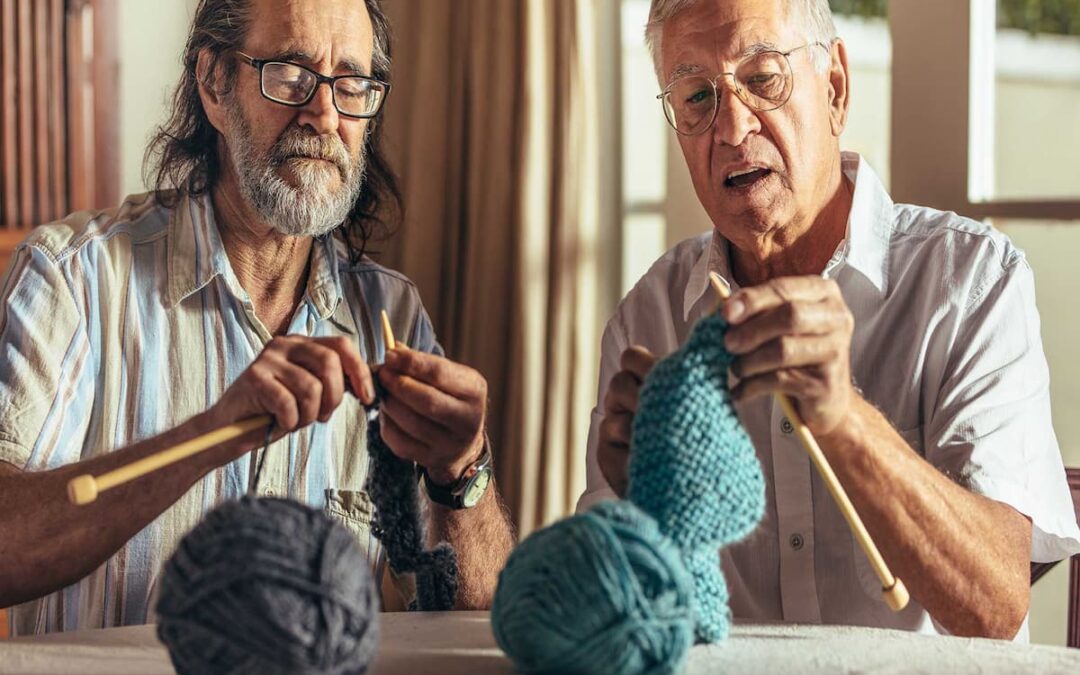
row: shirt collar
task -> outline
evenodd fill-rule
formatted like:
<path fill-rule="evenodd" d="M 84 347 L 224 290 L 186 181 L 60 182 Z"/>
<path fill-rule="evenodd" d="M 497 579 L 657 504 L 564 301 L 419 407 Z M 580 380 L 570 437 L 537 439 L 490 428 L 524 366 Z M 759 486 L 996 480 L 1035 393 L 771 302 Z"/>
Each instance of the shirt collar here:
<path fill-rule="evenodd" d="M 168 306 L 172 307 L 203 288 L 219 275 L 230 291 L 246 303 L 249 297 L 237 280 L 221 240 L 209 193 L 197 197 L 182 196 L 171 214 L 167 246 L 168 266 Z M 320 320 L 327 319 L 334 315 L 342 299 L 337 238 L 330 235 L 316 239 L 313 243 L 311 266 L 308 279 L 307 296 Z"/>
<path fill-rule="evenodd" d="M 231 268 L 219 235 L 209 194 L 196 197 L 181 195 L 170 217 L 167 247 L 168 283 L 168 305 L 172 307 L 203 288 L 216 276 L 232 277 Z"/>
<path fill-rule="evenodd" d="M 825 275 L 834 277 L 843 265 L 864 276 L 884 296 L 888 290 L 888 258 L 894 223 L 894 204 L 879 178 L 869 164 L 856 153 L 842 152 L 842 169 L 846 178 L 854 184 L 854 192 L 847 227 L 847 235 L 826 267 Z"/>
<path fill-rule="evenodd" d="M 824 276 L 833 276 L 843 264 L 862 274 L 884 295 L 887 291 L 887 267 L 889 246 L 893 224 L 893 202 L 873 169 L 856 153 L 844 151 L 841 157 L 843 175 L 854 184 L 853 198 L 847 226 L 847 235 L 826 267 Z M 684 320 L 689 320 L 693 308 L 710 289 L 709 272 L 716 272 L 735 291 L 738 287 L 731 274 L 728 242 L 714 230 L 709 245 L 703 250 L 691 271 L 684 295 Z"/>

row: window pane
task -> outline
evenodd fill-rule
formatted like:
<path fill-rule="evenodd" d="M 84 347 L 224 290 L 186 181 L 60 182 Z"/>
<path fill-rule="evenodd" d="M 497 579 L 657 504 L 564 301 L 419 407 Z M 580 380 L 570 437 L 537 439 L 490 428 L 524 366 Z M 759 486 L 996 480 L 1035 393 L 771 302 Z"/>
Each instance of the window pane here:
<path fill-rule="evenodd" d="M 1067 11 L 1064 3 L 1037 2 L 1033 0 L 998 0 L 994 82 L 994 196 L 1000 198 L 1080 198 L 1080 173 L 1076 168 L 1076 159 L 1080 154 L 1080 124 L 1076 124 L 1080 102 L 1080 10 Z"/>
<path fill-rule="evenodd" d="M 622 283 L 621 294 L 625 295 L 647 271 L 665 250 L 666 221 L 663 215 L 658 213 L 627 214 L 623 222 L 622 271 L 621 275 Z"/>
<path fill-rule="evenodd" d="M 858 152 L 868 161 L 885 185 L 889 187 L 891 100 L 891 38 L 888 23 L 884 13 L 886 4 L 883 0 L 875 3 L 841 2 L 833 0 L 834 20 L 838 34 L 845 42 L 847 49 L 852 92 L 847 125 L 840 139 L 842 149 Z M 864 7 L 862 14 L 840 14 L 845 5 Z"/>

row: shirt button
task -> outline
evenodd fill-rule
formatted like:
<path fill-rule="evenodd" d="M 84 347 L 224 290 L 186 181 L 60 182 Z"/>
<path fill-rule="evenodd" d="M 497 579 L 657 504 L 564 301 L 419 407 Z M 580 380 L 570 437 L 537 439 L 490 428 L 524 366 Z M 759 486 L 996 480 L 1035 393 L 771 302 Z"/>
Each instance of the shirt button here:
<path fill-rule="evenodd" d="M 782 419 L 781 426 L 781 431 L 785 434 L 791 434 L 794 430 L 793 424 L 786 417 Z"/>
<path fill-rule="evenodd" d="M 274 497 L 276 494 L 274 490 L 275 489 L 270 488 L 265 490 L 264 495 L 270 497 Z"/>
<path fill-rule="evenodd" d="M 804 541 L 801 535 L 797 533 L 790 535 L 789 542 L 791 548 L 797 551 L 801 549 L 804 545 Z"/>

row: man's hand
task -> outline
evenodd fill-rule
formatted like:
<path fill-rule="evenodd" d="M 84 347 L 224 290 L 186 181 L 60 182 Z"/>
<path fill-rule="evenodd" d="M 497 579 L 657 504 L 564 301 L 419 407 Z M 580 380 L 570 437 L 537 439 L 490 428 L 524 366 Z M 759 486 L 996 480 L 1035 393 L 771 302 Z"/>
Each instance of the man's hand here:
<path fill-rule="evenodd" d="M 441 357 L 399 347 L 388 351 L 384 365 L 379 369 L 378 376 L 388 393 L 381 406 L 381 436 L 396 456 L 423 466 L 432 481 L 439 485 L 448 485 L 456 481 L 482 453 L 487 396 L 487 383 L 481 374 L 472 368 Z"/>
<path fill-rule="evenodd" d="M 621 370 L 611 378 L 603 403 L 604 416 L 600 424 L 597 451 L 597 460 L 602 473 L 613 491 L 620 497 L 624 496 L 628 485 L 628 469 L 632 424 L 638 405 L 639 391 L 646 376 L 656 363 L 657 357 L 643 347 L 633 346 L 624 351 L 620 358 Z"/>
<path fill-rule="evenodd" d="M 776 392 L 788 394 L 796 400 L 800 412 L 813 433 L 824 436 L 834 431 L 847 416 L 856 395 L 851 381 L 850 350 L 854 321 L 835 281 L 810 276 L 781 278 L 738 291 L 723 305 L 723 316 L 731 325 L 725 339 L 725 347 L 737 357 L 731 371 L 740 381 L 732 393 L 736 400 L 746 400 Z"/>
<path fill-rule="evenodd" d="M 346 386 L 364 403 L 369 403 L 375 398 L 371 372 L 354 344 L 346 337 L 314 338 L 295 336 L 279 336 L 270 341 L 256 359 L 229 388 L 210 412 L 217 425 L 226 424 L 257 415 L 270 413 L 275 419 L 275 436 L 280 436 L 318 421 L 327 422 L 344 397 Z"/>

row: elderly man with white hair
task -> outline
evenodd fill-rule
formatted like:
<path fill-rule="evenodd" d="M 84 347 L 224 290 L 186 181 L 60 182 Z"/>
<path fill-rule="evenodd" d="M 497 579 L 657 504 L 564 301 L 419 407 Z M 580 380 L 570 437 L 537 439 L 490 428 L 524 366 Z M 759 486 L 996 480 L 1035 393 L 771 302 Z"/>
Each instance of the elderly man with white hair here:
<path fill-rule="evenodd" d="M 722 311 L 731 325 L 725 345 L 737 357 L 733 365 L 735 407 L 756 448 L 767 480 L 767 512 L 761 527 L 748 540 L 721 552 L 735 618 L 854 624 L 1026 641 L 1030 561 L 1052 561 L 1080 551 L 1080 538 L 1050 417 L 1049 374 L 1041 344 L 1031 268 L 1007 238 L 983 223 L 922 207 L 894 203 L 865 159 L 839 148 L 852 92 L 845 44 L 837 38 L 827 0 L 653 0 L 647 34 L 660 83 L 663 112 L 676 133 L 697 195 L 713 223 L 712 231 L 679 244 L 660 258 L 620 303 L 604 334 L 598 402 L 589 435 L 588 484 L 578 509 L 626 491 L 631 427 L 640 385 L 656 359 L 683 344 L 694 322 L 713 307 L 707 276 L 715 271 L 736 290 Z M 906 582 L 914 601 L 895 614 L 882 602 L 879 582 L 772 396 L 775 391 L 790 395 L 831 463 L 891 569 Z"/>

